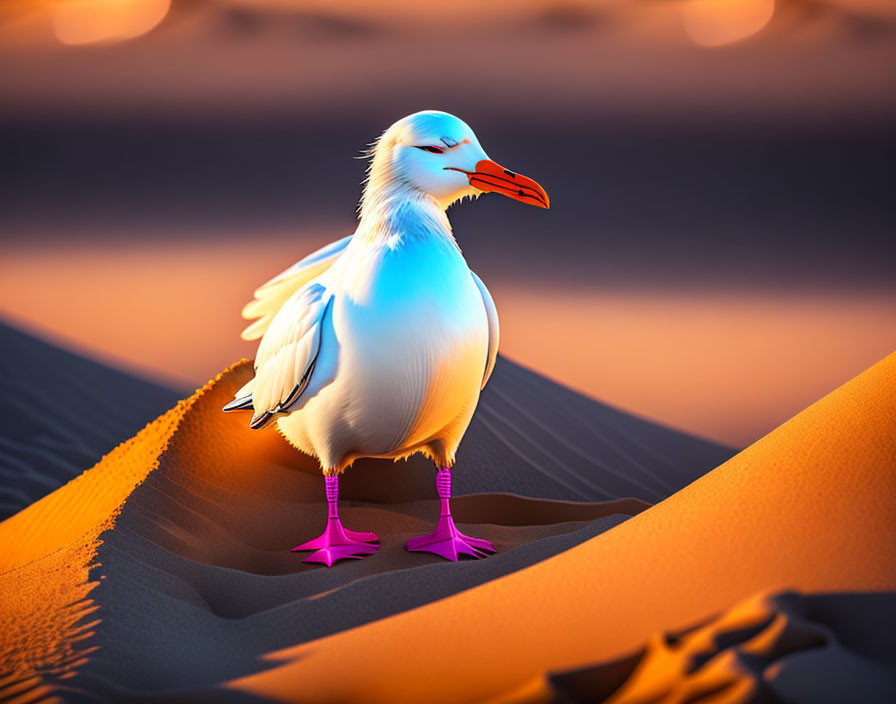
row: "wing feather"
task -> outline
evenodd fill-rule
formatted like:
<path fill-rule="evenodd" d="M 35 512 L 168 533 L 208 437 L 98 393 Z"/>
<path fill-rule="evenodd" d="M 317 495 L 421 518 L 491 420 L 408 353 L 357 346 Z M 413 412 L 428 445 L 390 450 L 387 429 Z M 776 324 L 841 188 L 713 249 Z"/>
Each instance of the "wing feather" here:
<path fill-rule="evenodd" d="M 290 297 L 315 278 L 327 270 L 343 252 L 351 240 L 351 234 L 314 252 L 279 274 L 254 291 L 254 300 L 245 305 L 241 315 L 248 320 L 256 319 L 241 332 L 241 339 L 252 340 L 262 337 L 270 326 L 277 313 Z"/>
<path fill-rule="evenodd" d="M 251 422 L 253 428 L 265 427 L 278 414 L 288 412 L 289 408 L 298 401 L 308 384 L 320 351 L 322 327 L 333 298 L 331 293 L 320 283 L 313 282 L 295 293 L 286 302 L 274 317 L 259 346 L 255 362 L 255 377 L 251 388 L 252 402 L 255 413 Z"/>
<path fill-rule="evenodd" d="M 483 300 L 488 320 L 489 333 L 488 356 L 482 381 L 481 388 L 484 388 L 490 377 L 494 368 L 496 361 L 500 337 L 500 328 L 497 310 L 494 302 L 487 288 L 483 282 L 475 273 L 471 271 L 471 275 L 479 290 Z"/>

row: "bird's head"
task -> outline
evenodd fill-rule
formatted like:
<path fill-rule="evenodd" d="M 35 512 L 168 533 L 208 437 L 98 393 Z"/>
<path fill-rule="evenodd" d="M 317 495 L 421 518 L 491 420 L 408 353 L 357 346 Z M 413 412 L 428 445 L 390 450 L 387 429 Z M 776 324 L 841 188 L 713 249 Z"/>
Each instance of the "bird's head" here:
<path fill-rule="evenodd" d="M 444 112 L 427 110 L 412 114 L 398 121 L 385 131 L 373 147 L 367 190 L 371 190 L 390 184 L 400 184 L 433 197 L 444 208 L 466 196 L 478 195 L 484 192 L 495 192 L 538 207 L 549 208 L 549 199 L 544 189 L 536 181 L 501 166 L 489 158 L 471 128 L 459 118 Z"/>

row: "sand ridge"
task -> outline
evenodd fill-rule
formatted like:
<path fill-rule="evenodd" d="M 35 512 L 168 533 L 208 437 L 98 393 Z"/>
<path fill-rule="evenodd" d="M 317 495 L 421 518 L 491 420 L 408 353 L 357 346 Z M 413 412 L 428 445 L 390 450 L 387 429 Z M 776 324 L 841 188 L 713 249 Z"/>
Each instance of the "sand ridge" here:
<path fill-rule="evenodd" d="M 5 519 L 51 492 L 94 465 L 108 452 L 174 405 L 182 396 L 176 392 L 134 377 L 57 347 L 0 322 L 0 377 L 3 381 L 0 393 L 0 416 L 4 421 L 0 427 L 0 520 Z"/>
<path fill-rule="evenodd" d="M 879 625 L 896 619 L 896 593 L 810 595 L 793 592 L 773 593 L 760 593 L 738 603 L 706 623 L 679 633 L 656 633 L 638 653 L 614 661 L 551 676 L 546 690 L 533 691 L 530 700 L 605 701 L 609 704 L 635 704 L 704 701 L 733 702 L 739 701 L 890 702 L 896 699 L 896 633 Z"/>
<path fill-rule="evenodd" d="M 659 631 L 683 628 L 759 591 L 794 588 L 811 592 L 896 589 L 896 514 L 891 510 L 896 501 L 893 458 L 896 454 L 896 353 L 796 416 L 742 453 L 668 499 L 611 530 L 557 556 L 477 588 L 394 617 L 267 656 L 280 667 L 233 681 L 231 687 L 281 701 L 481 701 L 546 691 L 548 673 L 621 657 Z"/>
<path fill-rule="evenodd" d="M 0 694 L 11 696 L 22 689 L 36 695 L 47 689 L 45 678 L 65 679 L 71 677 L 97 647 L 87 643 L 98 620 L 87 620 L 99 608 L 89 596 L 98 583 L 89 573 L 98 566 L 96 555 L 104 533 L 112 528 L 122 505 L 137 485 L 156 468 L 179 424 L 199 397 L 214 385 L 213 381 L 150 423 L 132 438 L 117 447 L 92 468 L 0 524 L 0 595 L 0 662 L 6 675 L 0 686 Z"/>
<path fill-rule="evenodd" d="M 107 455 L 93 468 L 1 524 L 0 579 L 6 593 L 24 596 L 3 601 L 5 638 L 0 660 L 8 694 L 21 690 L 119 698 L 162 691 L 194 692 L 270 667 L 259 656 L 296 642 L 325 636 L 449 596 L 537 563 L 606 531 L 650 506 L 643 498 L 662 498 L 731 454 L 728 450 L 627 415 L 558 386 L 502 358 L 459 459 L 455 513 L 460 524 L 493 540 L 502 552 L 489 560 L 453 564 L 403 550 L 408 537 L 428 531 L 439 512 L 433 489 L 433 469 L 420 457 L 408 462 L 360 461 L 342 480 L 343 511 L 348 525 L 378 530 L 384 547 L 375 558 L 328 570 L 301 563 L 288 547 L 321 529 L 323 488 L 317 463 L 289 448 L 278 434 L 250 431 L 242 415 L 221 413 L 221 407 L 251 375 L 251 362 L 239 362 Z M 210 643 L 235 643 L 235 650 L 225 659 Z"/>
<path fill-rule="evenodd" d="M 320 530 L 323 501 L 319 468 L 275 434 L 250 431 L 241 415 L 219 410 L 252 372 L 248 360 L 236 364 L 65 486 L 0 525 L 2 635 L 0 693 L 29 700 L 47 696 L 110 700 L 149 699 L 327 701 L 532 701 L 658 698 L 670 702 L 705 695 L 742 702 L 757 692 L 799 698 L 814 667 L 863 676 L 871 701 L 891 684 L 892 667 L 878 656 L 890 641 L 870 638 L 858 624 L 893 611 L 887 593 L 877 600 L 867 591 L 896 589 L 893 459 L 896 451 L 896 361 L 894 354 L 703 477 L 709 459 L 725 450 L 599 405 L 501 359 L 459 459 L 455 511 L 461 527 L 494 541 L 500 552 L 487 560 L 450 563 L 403 550 L 408 537 L 429 530 L 438 510 L 432 487 L 432 468 L 421 462 L 360 461 L 343 479 L 343 513 L 347 526 L 379 532 L 383 546 L 377 556 L 328 569 L 301 563 L 288 547 Z M 849 590 L 862 594 L 818 596 L 819 592 Z"/>

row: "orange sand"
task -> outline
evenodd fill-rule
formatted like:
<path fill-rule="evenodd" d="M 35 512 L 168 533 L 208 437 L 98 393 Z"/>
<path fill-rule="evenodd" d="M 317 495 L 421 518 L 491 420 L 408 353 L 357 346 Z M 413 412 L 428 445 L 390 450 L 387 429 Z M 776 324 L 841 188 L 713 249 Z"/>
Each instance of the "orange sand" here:
<path fill-rule="evenodd" d="M 66 548 L 96 529 L 112 517 L 137 484 L 141 482 L 154 467 L 182 417 L 191 404 L 192 397 L 156 419 L 133 438 L 120 445 L 102 459 L 96 466 L 80 475 L 58 490 L 48 495 L 0 524 L 0 543 L 4 546 L 0 556 L 0 574 L 16 569 L 58 550 Z"/>
<path fill-rule="evenodd" d="M 730 633 L 745 625 L 741 647 L 771 658 L 776 651 L 776 626 L 769 621 L 785 608 L 752 601 L 670 650 L 659 632 L 692 625 L 757 592 L 793 587 L 807 591 L 896 589 L 893 459 L 896 455 L 896 353 L 689 487 L 614 529 L 549 560 L 427 606 L 271 655 L 272 669 L 233 681 L 229 686 L 285 701 L 542 701 L 552 694 L 544 675 L 611 660 L 641 647 L 646 656 L 619 694 L 619 701 L 639 701 L 658 693 L 726 686 L 730 694 L 748 693 L 759 675 L 741 670 L 726 651 L 695 676 L 688 664 L 704 650 L 710 633 Z M 28 700 L 55 692 L 47 684 L 72 675 L 90 654 L 92 628 L 103 615 L 91 599 L 90 569 L 102 538 L 132 490 L 156 469 L 172 472 L 184 488 L 215 500 L 233 496 L 266 502 L 271 509 L 317 498 L 319 483 L 315 463 L 290 450 L 278 435 L 250 433 L 239 414 L 220 414 L 220 407 L 251 372 L 244 361 L 175 407 L 70 483 L 0 525 L 0 661 L 12 665 L 13 675 L 0 681 L 0 694 Z M 244 508 L 231 502 L 221 507 L 220 520 L 245 521 Z M 204 542 L 193 547 L 208 563 L 227 565 Z"/>
<path fill-rule="evenodd" d="M 135 488 L 155 471 L 176 475 L 178 486 L 219 504 L 215 520 L 240 526 L 259 523 L 254 512 L 260 504 L 273 516 L 287 508 L 292 512 L 305 514 L 304 503 L 320 500 L 320 471 L 316 460 L 294 451 L 276 432 L 260 433 L 249 430 L 244 414 L 223 414 L 220 409 L 251 376 L 251 363 L 243 359 L 104 457 L 96 466 L 0 524 L 0 674 L 10 671 L 15 675 L 0 682 L 0 699 L 24 688 L 32 694 L 43 691 L 42 674 L 58 679 L 70 675 L 93 649 L 89 644 L 92 628 L 103 611 L 88 597 L 97 582 L 88 581 L 104 532 L 114 527 L 117 515 Z M 478 496 L 456 500 L 457 518 L 482 513 L 510 520 L 505 514 L 523 514 L 527 519 L 555 522 L 585 520 L 617 513 L 636 513 L 648 505 L 641 500 L 625 499 L 597 504 L 583 504 Z M 215 544 L 196 540 L 192 547 L 194 558 L 230 567 L 235 557 L 214 552 Z M 274 547 L 271 552 L 290 565 L 298 562 L 286 544 Z M 365 494 L 363 473 L 352 472 Z M 280 524 L 295 525 L 295 516 L 288 514 Z M 351 498 L 351 482 L 346 482 L 343 498 Z M 410 465 L 399 465 L 398 471 L 416 472 Z M 429 493 L 431 477 L 422 477 Z M 291 545 L 288 533 L 282 533 L 282 539 Z"/>
<path fill-rule="evenodd" d="M 876 626 L 896 607 L 896 594 L 890 592 L 879 595 L 860 594 L 810 595 L 788 592 L 776 594 L 762 593 L 736 604 L 718 617 L 685 632 L 673 634 L 656 633 L 638 653 L 611 662 L 555 675 L 551 680 L 559 701 L 604 701 L 608 704 L 678 704 L 684 702 L 723 704 L 766 701 L 821 701 L 890 702 L 896 700 L 896 675 L 879 658 L 892 648 L 892 640 Z M 543 692 L 536 681 L 530 699 L 540 699 Z"/>
<path fill-rule="evenodd" d="M 215 382 L 211 383 L 149 424 L 135 436 L 108 454 L 95 466 L 56 491 L 0 524 L 0 595 L 0 661 L 12 675 L 0 683 L 0 696 L 11 696 L 22 690 L 22 696 L 29 699 L 43 693 L 42 675 L 69 676 L 93 649 L 85 645 L 95 621 L 84 621 L 97 608 L 88 597 L 96 583 L 89 581 L 89 575 L 103 532 L 113 526 L 119 510 L 132 491 L 157 465 L 175 431 L 187 412 Z"/>
<path fill-rule="evenodd" d="M 544 674 L 616 657 L 634 649 L 658 631 L 686 627 L 756 592 L 786 588 L 816 591 L 896 589 L 896 527 L 894 465 L 896 454 L 896 353 L 804 411 L 725 464 L 673 496 L 618 527 L 556 557 L 477 588 L 403 614 L 269 655 L 284 665 L 230 683 L 236 688 L 281 701 L 430 701 L 544 700 L 549 696 Z M 644 687 L 660 686 L 664 675 L 657 674 Z"/>

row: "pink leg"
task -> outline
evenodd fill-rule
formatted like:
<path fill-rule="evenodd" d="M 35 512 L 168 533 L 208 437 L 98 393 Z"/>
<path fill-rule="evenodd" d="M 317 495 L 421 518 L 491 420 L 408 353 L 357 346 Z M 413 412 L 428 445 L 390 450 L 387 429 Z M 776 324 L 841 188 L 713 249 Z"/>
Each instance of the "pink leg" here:
<path fill-rule="evenodd" d="M 464 554 L 477 558 L 485 557 L 488 552 L 496 552 L 493 546 L 488 540 L 473 538 L 465 535 L 458 530 L 453 520 L 450 509 L 451 485 L 451 470 L 447 467 L 439 470 L 436 479 L 437 491 L 441 501 L 441 514 L 435 531 L 427 535 L 411 538 L 407 544 L 407 550 L 412 551 L 428 551 L 452 561 L 458 561 L 459 555 Z"/>
<path fill-rule="evenodd" d="M 293 548 L 292 552 L 310 550 L 316 551 L 302 560 L 303 562 L 322 563 L 329 567 L 341 559 L 359 559 L 367 555 L 374 554 L 379 548 L 378 541 L 378 536 L 371 532 L 357 532 L 348 530 L 343 527 L 338 516 L 338 476 L 325 476 L 325 486 L 329 509 L 327 527 L 321 536 Z"/>

